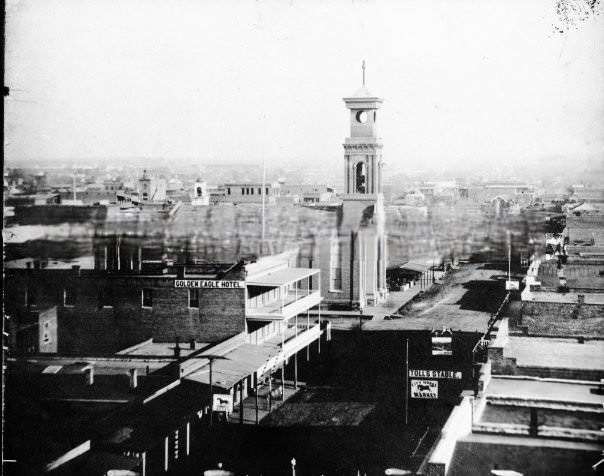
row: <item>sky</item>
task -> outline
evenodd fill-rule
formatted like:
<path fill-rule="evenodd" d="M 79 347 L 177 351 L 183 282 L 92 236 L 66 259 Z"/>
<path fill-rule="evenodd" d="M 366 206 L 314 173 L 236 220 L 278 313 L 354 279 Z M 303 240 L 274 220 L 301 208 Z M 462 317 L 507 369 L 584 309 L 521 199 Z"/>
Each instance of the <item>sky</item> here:
<path fill-rule="evenodd" d="M 475 164 L 486 167 L 567 157 L 570 161 L 604 161 L 604 16 L 599 1 L 593 13 L 583 0 L 419 0 L 415 1 L 211 0 L 9 0 L 6 9 L 6 83 L 12 91 L 5 101 L 5 157 L 24 161 L 76 159 L 84 163 L 107 158 L 118 163 L 132 157 L 164 160 L 168 163 L 262 162 L 262 158 L 283 165 L 342 163 L 342 144 L 349 131 L 349 116 L 342 100 L 361 87 L 361 62 L 367 61 L 367 89 L 384 100 L 378 118 L 385 162 L 398 169 Z"/>

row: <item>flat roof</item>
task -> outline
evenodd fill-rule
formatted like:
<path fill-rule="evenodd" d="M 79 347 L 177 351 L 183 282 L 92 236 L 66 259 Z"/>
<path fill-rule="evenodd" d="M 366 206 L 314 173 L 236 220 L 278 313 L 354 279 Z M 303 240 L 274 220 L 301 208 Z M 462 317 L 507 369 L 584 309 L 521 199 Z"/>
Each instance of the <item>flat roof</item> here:
<path fill-rule="evenodd" d="M 176 342 L 163 343 L 155 342 L 145 342 L 138 346 L 133 347 L 121 351 L 116 354 L 121 355 L 146 356 L 169 357 L 174 357 L 174 350 L 176 347 Z M 187 342 L 180 342 L 179 344 L 181 357 L 185 357 L 202 349 L 210 345 L 207 343 L 195 343 L 195 349 L 190 349 L 190 344 Z"/>
<path fill-rule="evenodd" d="M 418 272 L 423 272 L 427 270 L 431 267 L 431 265 L 423 263 L 415 262 L 408 262 L 399 267 L 401 268 L 400 269 L 409 271 Z"/>
<path fill-rule="evenodd" d="M 579 382 L 544 380 L 532 378 L 504 378 L 500 376 L 493 376 L 488 385 L 485 392 L 486 398 L 493 397 L 500 398 L 541 400 L 551 402 L 551 401 L 571 403 L 576 403 L 601 405 L 604 404 L 604 395 L 599 395 L 591 392 L 591 390 L 598 387 L 598 383 L 594 382 L 589 384 Z"/>
<path fill-rule="evenodd" d="M 261 425 L 274 427 L 309 426 L 359 426 L 374 409 L 377 405 L 370 403 L 349 401 L 345 402 L 291 402 L 287 401 L 261 421 Z"/>
<path fill-rule="evenodd" d="M 263 274 L 255 278 L 250 279 L 246 281 L 246 285 L 269 286 L 277 286 L 286 285 L 320 273 L 320 269 L 308 268 L 285 268 Z"/>
<path fill-rule="evenodd" d="M 522 446 L 530 448 L 539 447 L 585 450 L 589 451 L 594 450 L 602 450 L 601 444 L 596 442 L 587 442 L 560 440 L 545 438 L 534 438 L 523 436 L 517 436 L 505 434 L 479 433 L 471 433 L 462 437 L 457 441 L 464 442 L 471 442 L 487 444 L 499 445 L 503 444 L 517 446 Z"/>
<path fill-rule="evenodd" d="M 243 344 L 222 356 L 214 360 L 212 367 L 212 386 L 229 389 L 244 378 L 261 368 L 270 358 L 280 353 L 281 350 L 280 345 L 271 345 L 266 342 L 260 346 L 249 344 Z M 185 377 L 185 380 L 188 380 L 209 385 L 209 365 L 207 365 Z"/>
<path fill-rule="evenodd" d="M 504 356 L 516 358 L 519 366 L 528 366 L 590 370 L 604 370 L 604 341 L 596 340 L 587 340 L 582 345 L 575 339 L 528 337 L 510 336 L 507 345 L 504 349 Z"/>

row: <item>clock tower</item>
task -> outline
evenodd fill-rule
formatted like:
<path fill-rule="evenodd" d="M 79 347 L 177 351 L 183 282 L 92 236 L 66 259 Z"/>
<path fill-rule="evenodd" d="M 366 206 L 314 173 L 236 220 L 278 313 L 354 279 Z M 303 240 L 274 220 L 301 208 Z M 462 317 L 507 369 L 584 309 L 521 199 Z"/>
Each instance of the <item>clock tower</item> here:
<path fill-rule="evenodd" d="M 344 146 L 345 170 L 345 200 L 354 200 L 375 201 L 382 192 L 382 142 L 377 133 L 377 114 L 384 100 L 368 92 L 363 80 L 363 86 L 353 96 L 344 98 L 345 105 L 350 110 L 350 135 L 345 140 Z"/>
<path fill-rule="evenodd" d="M 383 102 L 382 99 L 370 93 L 365 85 L 365 65 L 363 61 L 363 85 L 353 96 L 343 98 L 349 112 L 350 132 L 344 143 L 344 186 L 338 231 L 331 237 L 329 255 L 329 287 L 322 290 L 327 302 L 345 304 L 353 308 L 360 308 L 382 302 L 387 295 L 386 278 L 387 242 L 384 226 L 385 218 L 382 188 L 382 143 L 377 131 L 378 112 Z"/>

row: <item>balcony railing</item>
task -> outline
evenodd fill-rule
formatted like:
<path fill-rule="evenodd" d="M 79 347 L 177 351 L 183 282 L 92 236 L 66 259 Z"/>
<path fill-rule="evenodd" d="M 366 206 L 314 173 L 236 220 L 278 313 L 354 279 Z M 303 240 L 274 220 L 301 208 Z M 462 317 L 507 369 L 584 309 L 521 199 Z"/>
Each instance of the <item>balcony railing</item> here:
<path fill-rule="evenodd" d="M 254 306 L 248 301 L 248 305 L 246 309 L 246 318 L 259 319 L 265 318 L 269 320 L 280 319 L 287 319 L 303 312 L 319 304 L 322 299 L 319 291 L 298 290 L 297 292 L 291 291 L 281 299 L 276 300 L 270 303 L 262 305 Z"/>

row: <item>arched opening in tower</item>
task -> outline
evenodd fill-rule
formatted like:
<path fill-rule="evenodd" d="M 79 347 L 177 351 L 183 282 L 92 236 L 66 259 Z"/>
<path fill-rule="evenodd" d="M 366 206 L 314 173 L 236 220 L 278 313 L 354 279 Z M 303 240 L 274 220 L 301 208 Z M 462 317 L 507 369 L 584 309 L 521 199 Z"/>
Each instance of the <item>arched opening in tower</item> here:
<path fill-rule="evenodd" d="M 363 162 L 358 162 L 355 167 L 355 191 L 358 193 L 366 193 L 366 175 L 367 173 L 366 168 L 366 164 Z"/>
<path fill-rule="evenodd" d="M 197 189 L 197 197 L 202 197 L 202 188 L 198 186 Z"/>

